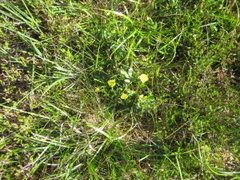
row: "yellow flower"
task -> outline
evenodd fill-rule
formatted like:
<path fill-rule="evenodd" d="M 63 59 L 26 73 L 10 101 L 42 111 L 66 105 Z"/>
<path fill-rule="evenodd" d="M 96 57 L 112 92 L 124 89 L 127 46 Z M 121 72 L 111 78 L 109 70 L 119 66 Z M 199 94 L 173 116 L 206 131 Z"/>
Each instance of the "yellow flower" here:
<path fill-rule="evenodd" d="M 110 87 L 113 88 L 116 84 L 116 83 L 115 79 L 111 80 L 107 80 L 109 81 L 107 82 Z"/>
<path fill-rule="evenodd" d="M 124 93 L 123 92 L 120 98 L 123 100 L 126 100 L 128 97 L 128 95 Z"/>
<path fill-rule="evenodd" d="M 141 74 L 139 77 L 139 78 L 143 84 L 144 83 L 147 82 L 149 79 L 148 75 L 144 74 Z"/>
<path fill-rule="evenodd" d="M 95 92 L 99 92 L 100 90 L 99 86 L 98 88 L 97 86 L 95 89 Z"/>

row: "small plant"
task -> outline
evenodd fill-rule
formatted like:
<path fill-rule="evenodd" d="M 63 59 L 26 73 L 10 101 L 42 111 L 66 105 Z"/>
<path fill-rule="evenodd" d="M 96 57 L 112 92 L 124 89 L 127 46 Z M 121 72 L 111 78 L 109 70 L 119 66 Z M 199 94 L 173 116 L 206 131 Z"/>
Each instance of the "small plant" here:
<path fill-rule="evenodd" d="M 153 95 L 151 94 L 146 95 L 140 94 L 142 95 L 139 95 L 137 104 L 138 108 L 139 108 L 144 112 L 146 111 L 150 111 L 154 109 L 156 104 L 154 103 L 156 103 Z"/>

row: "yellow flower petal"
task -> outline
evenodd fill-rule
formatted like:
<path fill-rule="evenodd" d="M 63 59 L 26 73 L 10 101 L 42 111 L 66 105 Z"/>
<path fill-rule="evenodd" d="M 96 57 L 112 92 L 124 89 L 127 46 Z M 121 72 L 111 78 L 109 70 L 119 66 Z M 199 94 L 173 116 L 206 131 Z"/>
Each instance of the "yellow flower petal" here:
<path fill-rule="evenodd" d="M 110 87 L 113 88 L 116 84 L 116 80 L 114 79 L 112 80 L 108 80 L 108 82 L 107 82 Z"/>
<path fill-rule="evenodd" d="M 99 86 L 98 88 L 97 86 L 95 89 L 95 92 L 99 92 L 100 90 Z"/>
<path fill-rule="evenodd" d="M 123 100 L 126 100 L 128 97 L 128 95 L 124 93 L 123 92 L 120 98 Z"/>
<path fill-rule="evenodd" d="M 143 84 L 144 83 L 147 82 L 149 79 L 148 75 L 144 74 L 141 74 L 139 77 L 139 78 Z"/>

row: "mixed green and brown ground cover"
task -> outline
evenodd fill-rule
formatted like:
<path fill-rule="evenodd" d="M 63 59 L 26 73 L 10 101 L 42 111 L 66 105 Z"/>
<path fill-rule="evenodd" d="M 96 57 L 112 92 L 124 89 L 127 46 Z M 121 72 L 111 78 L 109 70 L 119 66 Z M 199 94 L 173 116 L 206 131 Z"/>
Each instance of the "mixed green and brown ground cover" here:
<path fill-rule="evenodd" d="M 0 179 L 240 179 L 240 2 L 235 0 L 88 0 L 5 0 L 0 2 Z"/>

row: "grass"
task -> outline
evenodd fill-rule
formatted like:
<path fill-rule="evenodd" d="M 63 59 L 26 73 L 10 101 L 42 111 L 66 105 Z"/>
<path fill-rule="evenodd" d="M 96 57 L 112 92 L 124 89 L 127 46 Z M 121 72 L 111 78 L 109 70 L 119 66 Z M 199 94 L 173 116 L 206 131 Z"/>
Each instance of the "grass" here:
<path fill-rule="evenodd" d="M 240 3 L 235 0 L 201 0 L 195 1 L 161 0 L 135 1 L 105 0 L 97 1 L 87 0 L 83 1 L 65 0 L 61 1 L 47 0 L 0 1 L 0 158 L 0 179 L 171 179 L 240 179 L 240 71 L 240 20 Z"/>

